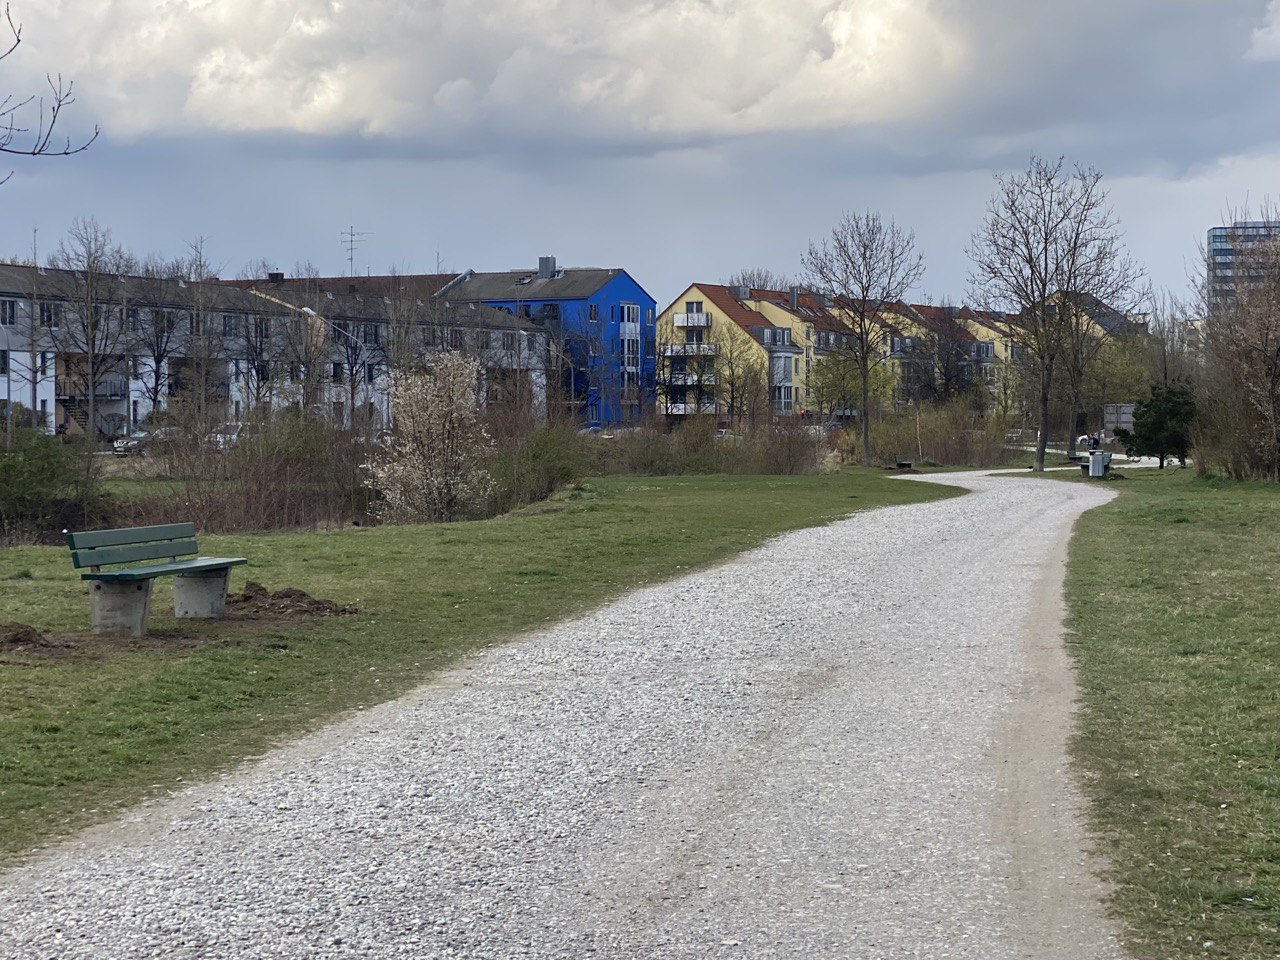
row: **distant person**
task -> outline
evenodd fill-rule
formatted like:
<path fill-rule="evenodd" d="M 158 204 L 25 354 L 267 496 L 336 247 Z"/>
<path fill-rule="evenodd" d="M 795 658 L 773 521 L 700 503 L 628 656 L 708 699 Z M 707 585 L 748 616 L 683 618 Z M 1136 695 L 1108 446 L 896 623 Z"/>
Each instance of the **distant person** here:
<path fill-rule="evenodd" d="M 1098 434 L 1093 434 L 1088 437 L 1090 451 L 1095 451 L 1099 449 L 1100 441 Z"/>

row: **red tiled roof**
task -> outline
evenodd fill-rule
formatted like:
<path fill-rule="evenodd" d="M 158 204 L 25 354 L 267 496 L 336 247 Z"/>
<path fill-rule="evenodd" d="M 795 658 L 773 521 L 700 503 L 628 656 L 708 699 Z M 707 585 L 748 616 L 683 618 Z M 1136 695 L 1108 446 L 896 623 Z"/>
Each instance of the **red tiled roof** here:
<path fill-rule="evenodd" d="M 958 308 L 929 305 L 917 305 L 913 304 L 908 307 L 915 315 L 920 326 L 936 335 L 963 342 L 976 342 L 977 338 L 959 322 L 960 312 Z"/>
<path fill-rule="evenodd" d="M 750 293 L 752 299 L 766 301 L 783 309 L 805 322 L 812 323 L 816 329 L 833 332 L 847 332 L 848 327 L 834 315 L 818 296 L 807 290 L 798 291 L 796 310 L 791 308 L 791 291 L 751 288 Z"/>
<path fill-rule="evenodd" d="M 693 286 L 702 291 L 705 295 L 723 314 L 749 333 L 753 327 L 771 327 L 776 326 L 763 315 L 744 306 L 727 286 L 715 284 L 695 283 Z"/>

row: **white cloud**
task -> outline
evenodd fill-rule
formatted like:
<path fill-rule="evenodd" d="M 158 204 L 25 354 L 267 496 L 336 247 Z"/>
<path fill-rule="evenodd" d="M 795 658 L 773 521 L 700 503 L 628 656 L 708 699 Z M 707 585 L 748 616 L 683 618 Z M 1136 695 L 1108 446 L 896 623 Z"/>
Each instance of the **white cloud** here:
<path fill-rule="evenodd" d="M 1252 31 L 1252 42 L 1246 55 L 1248 59 L 1259 60 L 1280 60 L 1280 0 L 1271 0 L 1267 9 L 1265 23 Z"/>
<path fill-rule="evenodd" d="M 538 134 L 633 139 L 721 136 L 891 121 L 919 114 L 948 92 L 971 67 L 967 44 L 929 0 L 464 0 L 114 0 L 39 0 L 38 5 L 19 0 L 28 27 L 24 66 L 42 70 L 49 64 L 78 80 L 85 100 L 113 136 L 220 131 L 384 134 L 447 141 L 481 133 L 489 136 Z"/>

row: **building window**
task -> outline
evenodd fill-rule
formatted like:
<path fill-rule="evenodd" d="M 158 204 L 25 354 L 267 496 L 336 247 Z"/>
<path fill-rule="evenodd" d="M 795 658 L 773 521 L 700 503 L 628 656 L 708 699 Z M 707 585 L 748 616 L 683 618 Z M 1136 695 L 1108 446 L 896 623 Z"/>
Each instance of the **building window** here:
<path fill-rule="evenodd" d="M 703 313 L 703 301 L 685 301 L 685 313 Z"/>
<path fill-rule="evenodd" d="M 454 327 L 450 329 L 450 333 L 449 344 L 451 349 L 458 350 L 466 349 L 466 335 L 463 329 Z"/>
<path fill-rule="evenodd" d="M 628 323 L 639 323 L 640 317 L 640 308 L 638 304 L 629 304 L 625 303 L 620 305 L 619 309 L 621 322 Z"/>
<path fill-rule="evenodd" d="M 365 365 L 365 382 L 368 384 L 374 384 L 377 378 L 378 365 L 374 363 L 370 363 Z"/>
<path fill-rule="evenodd" d="M 339 362 L 332 363 L 332 381 L 334 384 L 341 385 L 344 381 L 344 368 L 343 364 Z"/>
<path fill-rule="evenodd" d="M 0 374 L 7 375 L 9 374 L 9 350 L 0 350 Z"/>
<path fill-rule="evenodd" d="M 502 348 L 506 351 L 514 351 L 518 349 L 518 335 L 512 331 L 504 331 L 502 334 Z"/>
<path fill-rule="evenodd" d="M 363 325 L 362 334 L 362 342 L 366 345 L 379 345 L 380 341 L 379 323 L 372 323 Z"/>
<path fill-rule="evenodd" d="M 38 375 L 41 379 L 47 376 L 48 362 L 48 353 L 43 351 L 39 353 L 38 368 Z"/>
<path fill-rule="evenodd" d="M 59 328 L 62 312 L 62 304 L 43 303 L 39 305 L 40 325 L 53 329 Z"/>
<path fill-rule="evenodd" d="M 598 322 L 599 318 L 599 307 L 595 304 L 590 304 L 588 307 L 588 322 Z"/>
<path fill-rule="evenodd" d="M 487 350 L 491 348 L 492 344 L 491 332 L 487 330 L 479 330 L 476 334 L 477 348 L 483 350 Z"/>
<path fill-rule="evenodd" d="M 0 300 L 0 326 L 13 326 L 16 321 L 16 301 L 10 300 Z"/>

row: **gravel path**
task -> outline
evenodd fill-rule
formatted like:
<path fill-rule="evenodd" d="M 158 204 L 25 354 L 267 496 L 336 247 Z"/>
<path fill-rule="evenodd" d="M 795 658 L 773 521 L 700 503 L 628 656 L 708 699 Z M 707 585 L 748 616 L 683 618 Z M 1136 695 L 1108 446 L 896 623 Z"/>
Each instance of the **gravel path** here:
<path fill-rule="evenodd" d="M 598 612 L 488 652 L 401 700 L 359 713 L 226 778 L 145 806 L 0 879 L 0 957 L 325 958 L 329 957 L 892 958 L 1120 957 L 1098 912 L 1059 746 L 1070 689 L 1038 666 L 1053 637 L 1054 574 L 1072 520 L 1110 495 L 1087 485 L 967 475 L 951 477 L 976 493 L 938 503 L 885 509 L 781 537 L 725 565 L 634 593 Z"/>

